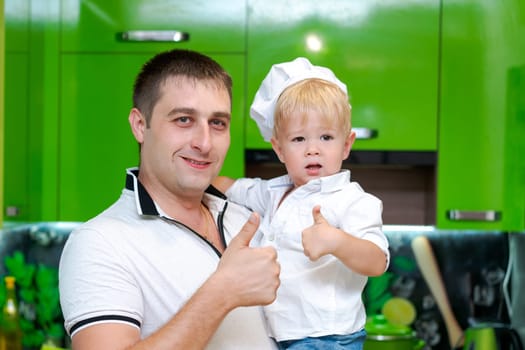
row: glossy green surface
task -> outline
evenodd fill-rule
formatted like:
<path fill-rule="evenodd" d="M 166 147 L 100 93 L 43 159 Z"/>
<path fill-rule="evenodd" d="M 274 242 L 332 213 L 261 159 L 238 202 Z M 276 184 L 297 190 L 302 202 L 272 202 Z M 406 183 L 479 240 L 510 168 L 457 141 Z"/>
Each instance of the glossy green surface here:
<path fill-rule="evenodd" d="M 68 54 L 61 57 L 61 84 L 62 98 L 60 104 L 60 131 L 59 168 L 60 186 L 58 196 L 59 207 L 58 216 L 60 220 L 85 220 L 111 204 L 118 196 L 122 190 L 125 177 L 125 168 L 138 165 L 138 148 L 131 132 L 127 119 L 131 103 L 131 89 L 134 77 L 149 55 L 82 55 Z"/>
<path fill-rule="evenodd" d="M 243 125 L 241 121 L 244 102 L 244 58 L 245 12 L 244 1 L 230 1 L 231 6 L 225 7 L 218 3 L 203 2 L 126 0 L 122 1 L 73 1 L 63 0 L 61 10 L 61 66 L 60 137 L 59 169 L 60 187 L 58 191 L 58 219 L 63 220 L 84 220 L 96 214 L 116 199 L 122 188 L 125 168 L 138 165 L 137 147 L 128 125 L 127 118 L 131 104 L 131 95 L 133 80 L 143 63 L 157 52 L 174 48 L 189 48 L 209 53 L 229 70 L 234 80 L 234 97 L 231 150 L 225 162 L 222 174 L 238 177 L 244 173 L 244 157 L 242 146 Z M 124 42 L 117 39 L 117 33 L 128 30 L 181 30 L 189 33 L 190 41 L 183 43 Z"/>
<path fill-rule="evenodd" d="M 29 25 L 30 11 L 29 0 L 4 0 L 5 33 L 5 48 L 6 52 L 27 52 L 29 48 Z"/>
<path fill-rule="evenodd" d="M 138 1 L 89 1 L 79 2 L 51 0 L 19 3 L 7 0 L 11 3 L 9 41 L 19 51 L 30 43 L 25 61 L 16 57 L 7 65 L 10 73 L 6 97 L 10 99 L 8 122 L 10 135 L 7 141 L 10 153 L 5 163 L 7 195 L 3 205 L 14 205 L 20 208 L 19 217 L 9 217 L 10 221 L 29 221 L 56 220 L 83 221 L 99 212 L 116 199 L 123 186 L 126 167 L 137 165 L 137 148 L 127 124 L 127 117 L 131 104 L 132 81 L 142 63 L 159 51 L 176 47 L 192 48 L 208 53 L 224 65 L 234 79 L 234 104 L 232 108 L 232 138 L 231 149 L 223 168 L 223 175 L 238 177 L 244 174 L 243 124 L 245 59 L 244 52 L 245 1 L 231 1 L 232 8 L 210 4 L 205 9 L 202 2 L 172 1 L 181 20 L 175 20 L 173 11 L 161 11 L 168 2 Z M 114 30 L 123 28 L 140 29 L 165 29 L 161 23 L 176 23 L 192 24 L 196 34 L 188 44 L 178 45 L 162 43 L 123 43 L 116 40 Z M 135 12 L 139 17 L 122 22 L 125 11 Z M 145 20 L 149 21 L 149 27 L 141 27 Z M 218 18 L 209 19 L 213 12 Z M 217 23 L 217 30 L 209 28 Z"/>
<path fill-rule="evenodd" d="M 85 220 L 95 215 L 117 199 L 123 187 L 126 168 L 138 165 L 138 147 L 129 127 L 128 116 L 131 105 L 131 92 L 134 79 L 142 64 L 151 57 L 152 54 L 63 54 L 61 61 L 61 89 L 59 171 L 60 186 L 58 196 L 58 220 Z M 232 143 L 223 170 L 223 174 L 236 177 L 242 176 L 244 163 L 241 137 L 232 137 Z M 236 82 L 242 82 L 244 71 L 244 55 L 222 55 L 211 55 L 228 70 Z M 242 113 L 243 101 L 242 96 L 243 84 L 235 84 L 234 89 L 235 102 L 232 113 L 232 135 L 243 134 Z"/>
<path fill-rule="evenodd" d="M 246 9 L 244 0 L 215 1 L 199 0 L 188 1 L 168 0 L 62 0 L 61 14 L 62 50 L 69 51 L 106 52 L 110 51 L 127 52 L 147 52 L 164 50 L 172 47 L 188 48 L 210 52 L 245 52 L 245 29 Z M 116 39 L 118 34 L 129 30 L 175 30 L 189 33 L 189 41 L 181 43 L 147 43 L 123 42 Z"/>
<path fill-rule="evenodd" d="M 5 86 L 10 87 L 5 90 L 4 103 L 5 108 L 4 111 L 5 118 L 4 123 L 5 132 L 2 139 L 4 143 L 4 210 L 10 207 L 17 208 L 19 213 L 17 219 L 27 222 L 30 218 L 30 206 L 28 182 L 29 167 L 28 160 L 28 137 L 27 133 L 28 125 L 28 106 L 21 97 L 27 97 L 28 93 L 28 57 L 27 53 L 13 53 L 7 52 L 5 56 L 5 66 L 10 68 L 5 71 Z M 8 217 L 4 219 L 10 220 L 12 218 Z"/>
<path fill-rule="evenodd" d="M 18 214 L 15 219 L 26 221 L 31 219 L 31 204 L 29 184 L 30 164 L 28 157 L 29 151 L 29 114 L 27 101 L 29 93 L 29 0 L 4 0 L 5 29 L 5 56 L 4 85 L 5 89 L 4 100 L 4 125 L 5 131 L 1 138 L 4 143 L 4 177 L 3 181 L 4 187 L 3 209 L 16 208 Z M 8 216 L 6 220 L 12 220 Z"/>
<path fill-rule="evenodd" d="M 57 213 L 58 205 L 57 196 L 60 185 L 60 179 L 58 175 L 59 123 L 60 117 L 58 108 L 61 92 L 59 86 L 59 24 L 57 20 L 59 12 L 59 0 L 49 0 L 45 1 L 31 1 L 30 51 L 29 60 L 29 126 L 28 131 L 30 171 L 28 175 L 31 211 L 30 215 L 33 220 L 53 220 L 60 219 Z"/>
<path fill-rule="evenodd" d="M 4 77 L 5 59 L 5 32 L 4 11 L 0 9 L 0 52 L 3 54 L 0 54 L 0 91 L 2 91 L 0 98 L 0 136 L 3 141 L 4 129 L 4 100 L 5 94 L 3 93 L 4 89 L 5 75 Z M 4 170 L 4 143 L 0 141 L 0 228 L 3 224 L 4 202 L 4 176 L 3 178 Z M 4 8 L 4 1 L 0 0 L 0 8 Z"/>
<path fill-rule="evenodd" d="M 270 6 L 266 0 L 250 0 L 248 20 L 248 86 L 246 115 L 249 115 L 249 106 L 257 89 L 272 64 L 291 60 L 299 56 L 308 57 L 313 64 L 328 66 L 348 86 L 353 112 L 353 126 L 378 130 L 378 137 L 370 140 L 356 140 L 353 150 L 436 150 L 437 128 L 438 54 L 439 22 L 439 0 L 432 0 L 415 2 L 367 0 L 325 1 L 311 0 L 273 1 Z M 252 149 L 270 148 L 269 143 L 264 143 L 255 123 L 247 117 L 246 147 Z M 309 39 L 321 43 L 322 47 L 317 51 L 307 44 Z"/>
<path fill-rule="evenodd" d="M 438 228 L 525 230 L 525 142 L 525 3 L 520 0 L 429 0 L 412 2 L 368 0 L 291 1 L 233 0 L 223 7 L 213 2 L 160 1 L 139 1 L 5 0 L 6 12 L 5 165 L 4 206 L 15 205 L 21 207 L 20 221 L 83 220 L 99 211 L 114 199 L 122 187 L 124 168 L 136 164 L 137 152 L 126 121 L 130 105 L 131 81 L 140 63 L 158 51 L 174 47 L 189 47 L 211 54 L 226 66 L 234 78 L 234 97 L 231 150 L 222 174 L 236 177 L 244 175 L 244 146 L 254 149 L 268 148 L 247 113 L 254 94 L 272 64 L 304 55 L 317 64 L 329 66 L 349 87 L 355 127 L 367 127 L 380 130 L 378 139 L 356 141 L 354 150 L 438 150 L 436 219 Z M 153 43 L 127 43 L 115 40 L 116 32 L 131 29 L 178 29 L 171 24 L 182 24 L 191 30 L 190 42 L 181 44 Z M 495 210 L 502 213 L 501 220 L 494 223 L 454 222 L 447 219 L 446 212 L 452 210 Z M 309 50 L 304 43 L 310 33 L 325 45 L 318 51 Z"/>
<path fill-rule="evenodd" d="M 520 0 L 485 0 L 455 1 L 445 0 L 443 8 L 441 91 L 437 199 L 437 225 L 441 228 L 477 228 L 515 230 L 523 230 L 525 207 L 525 138 L 525 40 L 525 4 Z M 501 212 L 501 220 L 495 222 L 453 221 L 447 219 L 446 212 L 451 209 L 484 211 L 493 210 Z"/>

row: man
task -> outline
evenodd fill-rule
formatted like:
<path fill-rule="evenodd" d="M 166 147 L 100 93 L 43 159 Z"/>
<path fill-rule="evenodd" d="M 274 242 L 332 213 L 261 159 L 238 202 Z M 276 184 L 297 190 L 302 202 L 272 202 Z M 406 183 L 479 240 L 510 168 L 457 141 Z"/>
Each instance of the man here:
<path fill-rule="evenodd" d="M 249 243 L 259 225 L 259 217 L 228 201 L 208 184 L 219 174 L 230 143 L 231 78 L 214 60 L 195 52 L 180 49 L 158 54 L 145 64 L 135 82 L 133 98 L 134 105 L 129 115 L 131 129 L 140 147 L 140 164 L 138 169 L 128 169 L 125 188 L 120 198 L 109 208 L 71 233 L 62 255 L 59 268 L 61 305 L 74 350 L 101 349 L 268 349 L 274 346 L 267 335 L 258 305 L 265 305 L 274 301 L 279 283 L 279 268 L 274 248 L 250 248 Z"/>

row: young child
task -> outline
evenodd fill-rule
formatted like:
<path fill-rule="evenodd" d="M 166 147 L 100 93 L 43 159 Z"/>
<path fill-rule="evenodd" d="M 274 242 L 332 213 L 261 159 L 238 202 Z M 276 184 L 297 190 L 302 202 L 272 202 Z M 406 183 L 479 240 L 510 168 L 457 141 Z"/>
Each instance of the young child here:
<path fill-rule="evenodd" d="M 366 315 L 361 295 L 369 276 L 381 275 L 387 268 L 389 261 L 388 241 L 382 231 L 382 201 L 365 192 L 356 182 L 350 182 L 350 171 L 341 169 L 342 163 L 349 155 L 355 136 L 351 128 L 351 112 L 346 87 L 329 69 L 312 65 L 306 58 L 298 58 L 293 61 L 274 65 L 258 90 L 251 108 L 251 116 L 256 121 L 265 140 L 271 142 L 273 149 L 286 168 L 287 175 L 268 180 L 246 178 L 235 180 L 223 177 L 217 178 L 213 184 L 232 200 L 264 215 L 256 244 L 275 246 L 281 266 L 280 284 L 276 301 L 264 308 L 271 336 L 278 342 L 281 349 L 361 349 L 366 336 L 364 329 Z"/>

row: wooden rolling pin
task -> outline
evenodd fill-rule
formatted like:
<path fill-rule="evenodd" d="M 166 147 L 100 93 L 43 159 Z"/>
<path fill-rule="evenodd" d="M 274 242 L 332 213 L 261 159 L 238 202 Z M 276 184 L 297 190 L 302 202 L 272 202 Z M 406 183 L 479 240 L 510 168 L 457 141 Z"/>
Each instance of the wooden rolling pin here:
<path fill-rule="evenodd" d="M 426 236 L 416 236 L 411 243 L 412 249 L 421 272 L 436 302 L 444 320 L 447 329 L 450 347 L 453 349 L 463 345 L 463 332 L 452 311 L 436 259 L 429 241 Z"/>

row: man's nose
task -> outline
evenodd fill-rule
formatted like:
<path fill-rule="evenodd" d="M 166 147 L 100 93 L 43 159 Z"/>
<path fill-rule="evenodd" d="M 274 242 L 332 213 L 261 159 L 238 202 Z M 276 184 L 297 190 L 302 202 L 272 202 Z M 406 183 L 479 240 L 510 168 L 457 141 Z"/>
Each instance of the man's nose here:
<path fill-rule="evenodd" d="M 209 124 L 207 122 L 200 123 L 195 127 L 195 131 L 193 134 L 192 143 L 192 147 L 201 151 L 199 152 L 205 153 L 209 152 L 211 148 L 211 136 Z"/>

